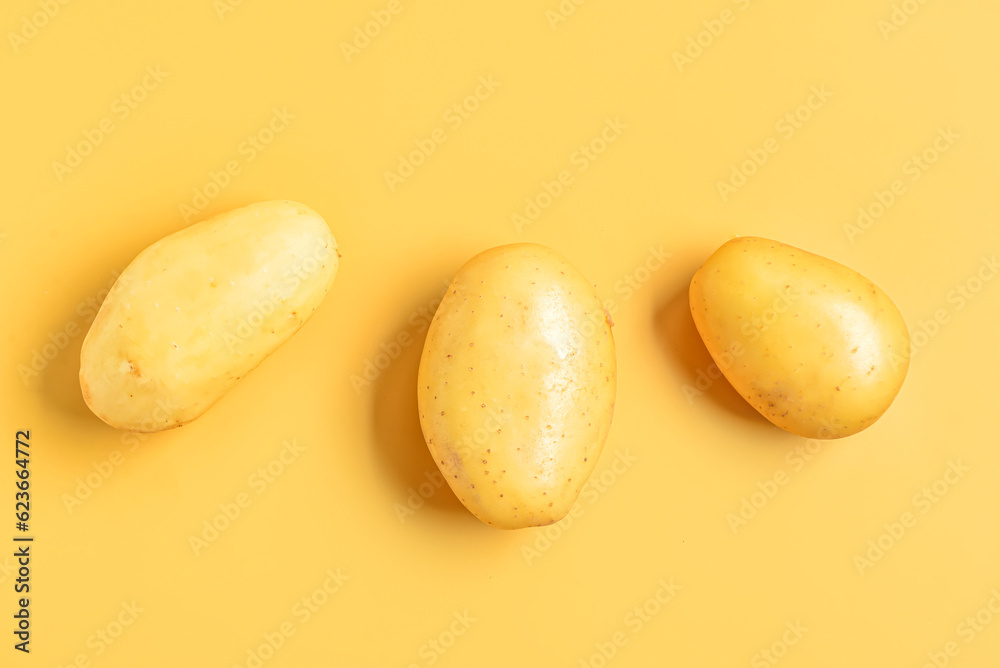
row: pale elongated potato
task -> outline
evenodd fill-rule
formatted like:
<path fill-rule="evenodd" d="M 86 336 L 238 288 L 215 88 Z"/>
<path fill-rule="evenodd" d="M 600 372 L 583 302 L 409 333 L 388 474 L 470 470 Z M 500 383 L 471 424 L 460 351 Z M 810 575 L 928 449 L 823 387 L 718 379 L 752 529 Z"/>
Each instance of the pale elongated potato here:
<path fill-rule="evenodd" d="M 616 392 L 616 359 L 610 321 L 593 287 L 566 259 L 549 248 L 534 244 L 515 244 L 486 250 L 466 263 L 455 276 L 430 325 L 418 371 L 418 404 L 422 429 L 431 454 L 458 498 L 480 521 L 506 529 L 548 525 L 561 519 L 570 511 L 599 458 L 610 428 Z"/>
<path fill-rule="evenodd" d="M 335 278 L 339 262 L 336 243 L 325 221 L 312 209 L 292 201 L 268 201 L 224 213 L 167 236 L 142 251 L 121 274 L 104 301 L 84 341 L 81 353 L 80 383 L 85 402 L 98 417 L 116 428 L 145 432 L 179 427 L 202 414 L 298 329 L 317 308 Z"/>
<path fill-rule="evenodd" d="M 889 297 L 871 281 L 842 264 L 779 242 L 755 237 L 740 237 L 723 244 L 697 271 L 690 284 L 690 305 L 694 322 L 716 364 L 737 391 L 766 418 L 786 431 L 812 438 L 837 438 L 850 435 L 870 426 L 885 412 L 901 388 L 909 363 L 909 337 L 903 317 Z"/>

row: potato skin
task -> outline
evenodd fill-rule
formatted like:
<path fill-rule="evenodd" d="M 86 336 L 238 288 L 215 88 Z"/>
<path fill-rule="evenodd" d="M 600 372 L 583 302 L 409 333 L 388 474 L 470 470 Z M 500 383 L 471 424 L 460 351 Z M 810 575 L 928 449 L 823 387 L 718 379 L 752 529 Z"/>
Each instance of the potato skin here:
<path fill-rule="evenodd" d="M 242 378 L 301 327 L 318 306 L 334 280 L 339 263 L 336 243 L 325 221 L 315 211 L 299 203 L 283 200 L 257 203 L 210 218 L 161 239 L 142 251 L 121 274 L 103 303 L 85 339 L 81 352 L 80 385 L 88 407 L 107 424 L 123 430 L 150 432 L 178 427 L 201 415 Z"/>
<path fill-rule="evenodd" d="M 565 258 L 547 247 L 534 244 L 514 244 L 490 249 L 472 258 L 455 276 L 430 325 L 418 371 L 418 403 L 422 430 L 432 456 L 458 498 L 480 520 L 495 527 L 507 529 L 548 525 L 564 517 L 571 509 L 598 460 L 610 428 L 616 392 L 616 361 L 610 321 L 593 287 Z"/>
<path fill-rule="evenodd" d="M 828 259 L 776 241 L 754 237 L 738 237 L 721 246 L 693 276 L 689 292 L 691 312 L 697 328 L 715 362 L 734 388 L 759 412 L 778 427 L 801 436 L 824 439 L 846 437 L 868 427 L 884 413 L 897 394 L 907 373 L 909 358 L 909 337 L 904 319 L 890 298 L 868 279 L 845 266 Z"/>

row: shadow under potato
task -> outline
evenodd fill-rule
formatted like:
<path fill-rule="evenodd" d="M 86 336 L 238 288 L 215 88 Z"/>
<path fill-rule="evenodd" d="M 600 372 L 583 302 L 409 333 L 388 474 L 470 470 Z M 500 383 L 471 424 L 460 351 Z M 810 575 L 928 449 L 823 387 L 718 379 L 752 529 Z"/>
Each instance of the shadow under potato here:
<path fill-rule="evenodd" d="M 122 433 L 107 425 L 90 410 L 84 401 L 79 379 L 80 365 L 80 354 L 83 342 L 104 300 L 119 276 L 142 250 L 162 237 L 185 228 L 187 224 L 178 225 L 172 216 L 170 220 L 149 220 L 149 228 L 156 231 L 149 234 L 147 244 L 140 243 L 131 248 L 122 248 L 102 257 L 91 258 L 96 262 L 104 263 L 106 274 L 100 274 L 90 279 L 81 278 L 73 283 L 73 290 L 78 300 L 75 310 L 65 312 L 66 319 L 55 324 L 48 338 L 39 342 L 39 346 L 43 346 L 62 333 L 67 333 L 70 326 L 75 325 L 77 333 L 71 337 L 67 345 L 61 349 L 57 356 L 49 360 L 36 379 L 47 404 L 63 416 L 75 419 L 74 430 L 111 430 L 110 434 Z"/>
<path fill-rule="evenodd" d="M 80 353 L 97 311 L 114 281 L 110 280 L 101 285 L 97 283 L 75 290 L 80 299 L 74 312 L 66 311 L 64 320 L 55 319 L 47 337 L 39 340 L 33 350 L 32 361 L 24 363 L 37 373 L 30 382 L 37 384 L 44 398 L 46 405 L 58 412 L 64 418 L 74 420 L 74 431 L 91 429 L 98 431 L 110 428 L 91 411 L 84 401 L 80 385 Z M 56 346 L 59 351 L 54 355 L 47 355 Z M 44 367 L 37 371 L 36 366 Z"/>
<path fill-rule="evenodd" d="M 654 324 L 657 337 L 665 353 L 683 373 L 683 382 L 686 387 L 681 387 L 681 397 L 692 405 L 705 401 L 713 403 L 731 414 L 771 429 L 777 429 L 742 397 L 722 374 L 707 349 L 695 325 L 690 311 L 687 282 L 672 297 L 659 308 L 654 317 Z"/>
<path fill-rule="evenodd" d="M 72 339 L 66 347 L 59 352 L 58 356 L 48 362 L 47 366 L 39 373 L 39 380 L 47 403 L 61 413 L 69 415 L 82 421 L 93 422 L 94 426 L 105 425 L 87 406 L 83 398 L 79 380 L 80 370 L 80 355 L 82 343 L 91 324 L 87 323 L 82 327 L 83 331 Z"/>
<path fill-rule="evenodd" d="M 423 326 L 404 322 L 395 332 L 409 332 L 412 341 L 380 374 L 366 391 L 374 391 L 373 412 L 373 424 L 374 442 L 379 459 L 398 487 L 399 503 L 419 513 L 431 508 L 457 514 L 473 523 L 479 522 L 457 499 L 432 458 L 424 439 L 419 420 L 417 401 L 417 372 L 427 330 L 419 331 Z M 434 297 L 429 297 L 424 303 L 429 303 Z"/>

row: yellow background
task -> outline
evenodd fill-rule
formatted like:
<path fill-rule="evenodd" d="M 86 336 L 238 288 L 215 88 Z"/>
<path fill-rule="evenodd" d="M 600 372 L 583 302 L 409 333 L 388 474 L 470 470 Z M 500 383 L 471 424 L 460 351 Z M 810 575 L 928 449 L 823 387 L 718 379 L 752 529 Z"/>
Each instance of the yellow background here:
<path fill-rule="evenodd" d="M 242 666 L 283 623 L 294 632 L 263 666 L 770 666 L 765 649 L 784 666 L 922 666 L 934 656 L 955 666 L 993 666 L 1000 658 L 999 587 L 997 393 L 1000 281 L 973 281 L 1000 248 L 996 187 L 1000 6 L 976 0 L 823 3 L 751 0 L 675 3 L 600 0 L 526 3 L 189 1 L 168 3 L 10 1 L 3 4 L 0 268 L 3 277 L 2 434 L 32 433 L 32 653 L 12 650 L 13 559 L 0 555 L 1 665 L 186 666 Z M 581 498 L 576 516 L 548 530 L 496 531 L 476 521 L 446 489 L 419 488 L 434 469 L 419 432 L 414 385 L 427 312 L 457 267 L 481 249 L 518 240 L 548 244 L 567 256 L 614 303 L 620 384 L 614 423 L 595 477 L 609 484 Z M 102 290 L 148 244 L 210 214 L 273 197 L 301 200 L 326 217 L 344 253 L 338 280 L 312 321 L 204 416 L 181 429 L 141 438 L 114 431 L 88 412 L 77 384 L 79 348 Z M 807 461 L 793 453 L 809 444 L 764 422 L 723 380 L 692 394 L 711 364 L 687 312 L 686 286 L 698 265 L 728 237 L 751 234 L 774 238 L 843 262 L 877 282 L 901 308 L 918 350 L 901 393 L 883 419 L 862 434 L 822 445 Z M 13 451 L 0 467 L 1 544 L 13 546 Z M 778 149 L 725 199 L 718 186 L 771 137 Z M 393 190 L 384 176 L 438 129 L 434 152 Z M 565 169 L 572 182 L 525 227 L 512 221 Z M 906 190 L 860 235 L 849 225 L 899 178 Z M 252 477 L 293 441 L 303 450 L 264 490 Z M 233 159 L 240 171 L 192 216 L 183 209 Z M 190 543 L 239 498 L 252 500 L 206 548 Z M 112 130 L 69 173 L 55 166 L 103 123 Z M 305 620 L 301 603 L 337 571 L 350 578 Z M 911 161 L 951 128 L 952 144 L 914 181 Z M 276 110 L 294 117 L 255 154 L 242 144 L 268 126 Z M 951 461 L 969 469 L 931 503 L 917 496 L 943 477 Z M 610 120 L 623 129 L 592 161 L 579 157 Z M 416 340 L 390 361 L 378 355 L 403 333 Z M 908 511 L 917 519 L 899 538 L 882 536 Z M 770 498 L 753 496 L 781 471 L 789 478 Z M 744 526 L 731 519 L 752 498 L 762 505 Z M 370 385 L 355 387 L 368 362 L 385 367 Z M 879 538 L 888 549 L 870 565 L 858 565 Z M 782 119 L 796 112 L 806 118 L 790 137 Z M 813 86 L 831 96 L 803 112 Z M 453 104 L 478 106 L 456 126 Z M 651 249 L 671 257 L 649 273 Z M 498 85 L 473 101 L 481 77 Z M 638 625 L 635 606 L 658 611 Z M 109 646 L 96 634 L 122 632 Z M 668 603 L 661 586 L 681 587 Z"/>

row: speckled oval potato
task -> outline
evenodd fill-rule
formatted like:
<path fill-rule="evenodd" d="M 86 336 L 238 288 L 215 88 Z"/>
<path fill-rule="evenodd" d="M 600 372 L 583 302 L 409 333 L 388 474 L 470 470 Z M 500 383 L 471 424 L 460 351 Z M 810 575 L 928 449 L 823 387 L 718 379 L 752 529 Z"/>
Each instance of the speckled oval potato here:
<path fill-rule="evenodd" d="M 312 209 L 291 201 L 267 201 L 216 216 L 161 239 L 142 251 L 121 274 L 103 303 L 82 345 L 80 379 L 83 396 L 90 409 L 110 426 L 125 430 L 149 432 L 180 426 L 200 416 L 242 378 L 301 327 L 319 305 L 336 276 L 339 260 L 336 243 L 325 221 Z"/>
<path fill-rule="evenodd" d="M 515 244 L 484 251 L 463 266 L 453 280 L 430 325 L 418 372 L 418 401 L 421 426 L 431 454 L 458 498 L 474 515 L 487 524 L 504 529 L 549 525 L 569 513 L 599 458 L 610 428 L 616 392 L 616 357 L 609 318 L 593 287 L 565 258 L 549 248 L 534 244 Z"/>
<path fill-rule="evenodd" d="M 768 420 L 791 433 L 814 438 L 838 438 L 857 433 L 874 423 L 887 409 L 901 388 L 909 363 L 909 335 L 902 315 L 887 295 L 864 276 L 831 260 L 776 241 L 754 237 L 739 237 L 721 246 L 692 277 L 689 293 L 692 316 L 700 334 L 717 365 L 736 390 Z"/>

